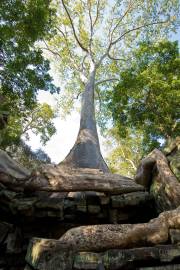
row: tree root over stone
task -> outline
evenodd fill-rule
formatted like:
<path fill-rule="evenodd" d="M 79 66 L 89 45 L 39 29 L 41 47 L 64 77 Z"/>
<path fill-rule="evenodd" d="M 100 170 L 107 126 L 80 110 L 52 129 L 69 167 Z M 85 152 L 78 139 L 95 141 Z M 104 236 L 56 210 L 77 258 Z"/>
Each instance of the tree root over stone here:
<path fill-rule="evenodd" d="M 142 160 L 136 174 L 135 179 L 136 183 L 143 185 L 146 188 L 150 187 L 150 191 L 154 198 L 156 202 L 157 210 L 159 213 L 163 211 L 174 209 L 180 205 L 180 183 L 171 170 L 168 163 L 167 159 L 163 153 L 157 149 L 154 149 L 146 158 Z"/>
<path fill-rule="evenodd" d="M 82 226 L 80 227 L 74 228 L 66 232 L 59 240 L 65 242 L 70 245 L 68 246 L 74 247 L 78 250 L 87 251 L 98 251 L 106 249 L 117 248 L 125 248 L 151 245 L 155 245 L 167 242 L 169 235 L 169 229 L 180 229 L 180 206 L 176 209 L 171 211 L 167 211 L 162 213 L 156 218 L 151 220 L 147 223 L 137 224 L 122 224 L 111 225 L 113 224 L 105 225 Z"/>
<path fill-rule="evenodd" d="M 177 209 L 161 213 L 157 218 L 151 220 L 147 223 L 139 224 L 105 225 L 82 226 L 68 230 L 59 240 L 33 238 L 30 242 L 26 258 L 27 263 L 36 269 L 43 269 L 37 267 L 40 265 L 45 265 L 47 270 L 56 268 L 47 268 L 53 265 L 53 260 L 55 260 L 56 264 L 64 263 L 64 269 L 71 270 L 70 266 L 73 262 L 73 257 L 79 252 L 100 252 L 112 249 L 122 249 L 142 247 L 153 246 L 167 243 L 169 236 L 169 231 L 172 229 L 180 230 L 180 206 Z M 67 263 L 69 268 L 65 267 Z"/>

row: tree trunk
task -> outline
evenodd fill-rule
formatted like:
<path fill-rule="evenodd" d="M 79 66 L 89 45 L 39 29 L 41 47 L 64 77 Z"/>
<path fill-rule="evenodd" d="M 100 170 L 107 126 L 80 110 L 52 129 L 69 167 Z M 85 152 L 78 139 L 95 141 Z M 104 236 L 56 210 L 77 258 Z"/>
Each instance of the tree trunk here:
<path fill-rule="evenodd" d="M 95 118 L 94 97 L 94 87 L 96 70 L 95 67 L 90 74 L 88 82 L 86 83 L 85 90 L 82 97 L 81 112 L 80 127 L 78 135 L 75 143 L 73 147 L 63 162 L 59 164 L 71 167 L 80 168 L 90 168 L 99 169 L 104 172 L 108 172 L 109 170 L 101 154 L 99 140 L 97 132 L 96 122 Z"/>

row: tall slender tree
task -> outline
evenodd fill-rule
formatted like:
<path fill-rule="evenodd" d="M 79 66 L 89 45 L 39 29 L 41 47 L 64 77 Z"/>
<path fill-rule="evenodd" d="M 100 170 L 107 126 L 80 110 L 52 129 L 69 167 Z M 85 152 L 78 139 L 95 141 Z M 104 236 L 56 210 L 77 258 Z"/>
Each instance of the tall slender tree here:
<path fill-rule="evenodd" d="M 51 53 L 59 69 L 59 77 L 64 84 L 66 89 L 65 94 L 69 97 L 69 101 L 66 97 L 66 103 L 72 105 L 72 98 L 82 93 L 82 97 L 80 127 L 76 142 L 70 152 L 61 164 L 76 167 L 98 168 L 107 173 L 108 168 L 101 154 L 96 125 L 94 99 L 96 89 L 99 93 L 105 90 L 106 84 L 114 82 L 118 80 L 117 73 L 120 67 L 127 63 L 133 46 L 136 46 L 140 39 L 156 39 L 171 30 L 176 26 L 176 18 L 178 11 L 178 1 L 174 0 L 169 1 L 165 0 L 151 1 L 147 0 L 124 0 L 120 1 L 116 0 L 112 1 L 104 0 L 55 0 L 54 4 L 57 10 L 56 27 L 56 33 L 51 41 L 44 41 L 44 49 Z"/>

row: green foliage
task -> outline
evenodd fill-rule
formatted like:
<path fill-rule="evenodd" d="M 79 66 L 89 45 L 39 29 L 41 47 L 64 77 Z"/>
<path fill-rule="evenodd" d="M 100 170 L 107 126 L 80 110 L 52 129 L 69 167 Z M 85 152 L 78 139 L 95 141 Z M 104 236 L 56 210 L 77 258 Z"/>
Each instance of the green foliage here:
<path fill-rule="evenodd" d="M 179 122 L 179 109 L 180 98 L 179 94 L 180 86 L 180 62 L 177 42 L 163 41 L 157 43 L 142 43 L 134 53 L 133 58 L 128 67 L 120 73 L 120 82 L 108 95 L 109 108 L 113 113 L 113 117 L 115 124 L 118 128 L 120 137 L 126 137 L 129 128 L 134 128 L 143 132 L 144 142 L 144 151 L 147 152 L 160 145 L 159 139 L 164 140 L 172 137 L 176 137 L 180 131 Z"/>
<path fill-rule="evenodd" d="M 119 135 L 117 127 L 116 127 L 107 132 L 106 136 L 107 140 L 106 143 L 108 154 L 106 158 L 107 163 L 112 173 L 116 173 L 130 177 L 133 177 L 136 172 L 137 168 L 142 157 L 143 141 L 143 136 L 142 131 L 137 131 L 134 133 L 129 129 L 127 130 L 127 134 L 126 138 L 120 138 Z"/>
<path fill-rule="evenodd" d="M 8 116 L 8 126 L 0 132 L 1 147 L 5 147 L 14 143 L 18 143 L 22 134 L 27 134 L 24 129 L 30 118 L 33 122 L 29 126 L 36 134 L 40 133 L 42 141 L 45 143 L 55 131 L 52 121 L 54 114 L 52 110 L 48 105 L 38 105 L 36 98 L 38 90 L 45 90 L 54 93 L 60 90 L 53 85 L 51 76 L 48 74 L 50 67 L 48 61 L 43 58 L 41 50 L 35 47 L 35 42 L 40 41 L 46 36 L 51 36 L 52 20 L 54 11 L 49 6 L 50 0 L 29 0 L 25 1 L 17 0 L 2 0 L 0 3 L 0 117 L 5 111 Z M 36 113 L 36 119 L 31 119 Z"/>
<path fill-rule="evenodd" d="M 11 108 L 11 100 L 21 99 L 21 103 L 25 106 L 30 107 L 35 100 L 37 91 L 40 89 L 44 89 L 53 93 L 57 91 L 57 89 L 52 83 L 52 79 L 48 73 L 49 69 L 49 62 L 43 59 L 42 51 L 34 48 L 34 42 L 43 38 L 50 27 L 50 17 L 51 11 L 48 6 L 48 1 L 39 0 L 35 1 L 30 0 L 25 2 L 18 0 L 11 1 L 5 0 L 7 1 L 1 1 L 0 6 L 0 57 L 1 61 L 0 78 L 1 95 L 8 96 L 6 107 Z M 19 102 L 14 104 L 15 106 L 19 104 Z"/>
<path fill-rule="evenodd" d="M 32 151 L 31 147 L 21 140 L 19 144 L 20 145 L 15 145 L 9 146 L 6 150 L 9 155 L 19 163 L 21 164 L 32 171 L 32 170 L 36 169 L 43 164 L 51 163 L 51 159 L 49 157 L 43 150 L 39 149 L 35 150 L 37 151 Z"/>
<path fill-rule="evenodd" d="M 21 140 L 22 135 L 24 139 L 28 140 L 29 138 L 29 131 L 30 131 L 37 135 L 39 134 L 42 143 L 45 144 L 56 131 L 56 129 L 52 120 L 56 117 L 56 115 L 52 108 L 47 104 L 46 103 L 42 104 L 35 104 L 33 108 L 33 109 L 24 108 L 24 111 L 18 115 L 14 114 L 9 116 L 7 125 L 4 129 L 0 131 L 2 136 L 1 135 L 0 144 L 1 148 L 5 149 L 9 146 L 15 144 L 19 145 L 18 144 L 22 141 Z"/>

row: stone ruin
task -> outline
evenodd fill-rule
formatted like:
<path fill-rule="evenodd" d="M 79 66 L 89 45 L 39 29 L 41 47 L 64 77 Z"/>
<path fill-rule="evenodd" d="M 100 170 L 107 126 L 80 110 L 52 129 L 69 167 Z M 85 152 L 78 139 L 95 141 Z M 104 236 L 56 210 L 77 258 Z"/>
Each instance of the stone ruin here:
<path fill-rule="evenodd" d="M 114 174 L 104 173 L 95 169 L 76 169 L 51 165 L 45 166 L 34 172 L 30 172 L 19 165 L 7 155 L 4 151 L 0 151 L 0 270 L 107 270 L 130 269 L 149 270 L 180 269 L 180 183 L 178 179 L 179 175 L 179 139 L 163 153 L 156 149 L 142 160 L 134 179 Z"/>

